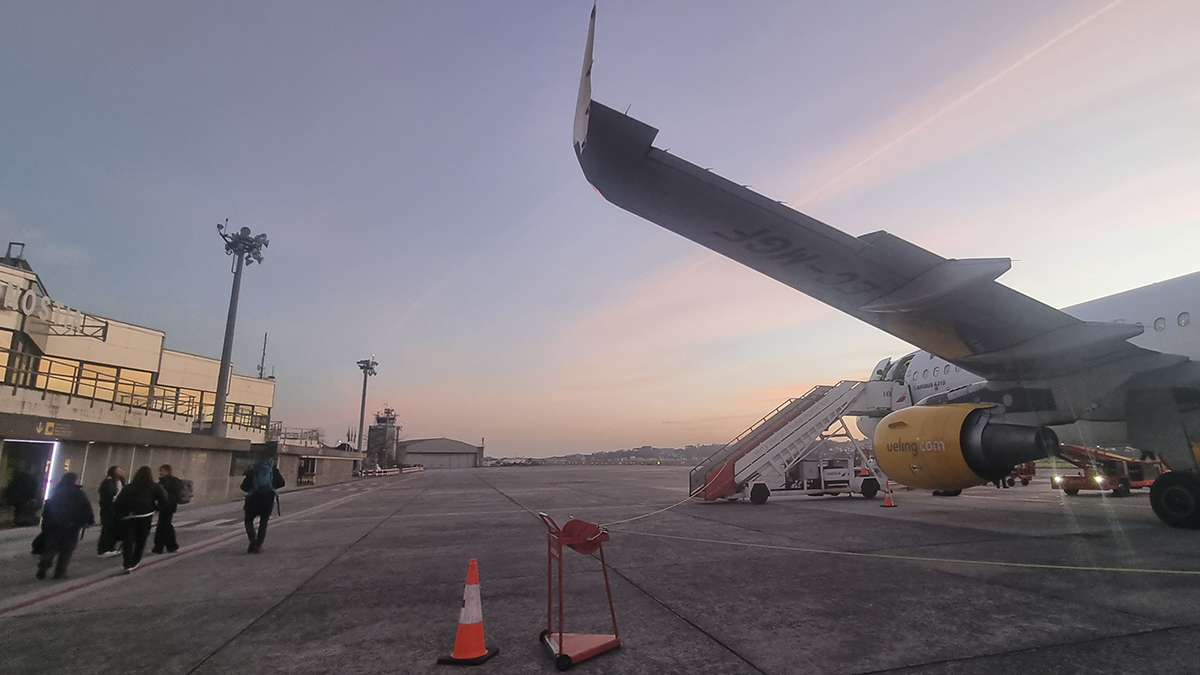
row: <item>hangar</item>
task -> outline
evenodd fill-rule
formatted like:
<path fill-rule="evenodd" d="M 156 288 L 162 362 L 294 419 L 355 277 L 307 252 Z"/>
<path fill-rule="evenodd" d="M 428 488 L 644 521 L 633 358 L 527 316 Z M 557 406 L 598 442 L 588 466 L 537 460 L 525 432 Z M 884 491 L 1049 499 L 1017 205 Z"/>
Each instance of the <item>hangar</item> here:
<path fill-rule="evenodd" d="M 444 468 L 469 468 L 483 466 L 484 446 L 475 446 L 465 442 L 444 438 L 401 440 L 397 445 L 401 463 L 407 466 L 422 465 L 427 469 Z"/>

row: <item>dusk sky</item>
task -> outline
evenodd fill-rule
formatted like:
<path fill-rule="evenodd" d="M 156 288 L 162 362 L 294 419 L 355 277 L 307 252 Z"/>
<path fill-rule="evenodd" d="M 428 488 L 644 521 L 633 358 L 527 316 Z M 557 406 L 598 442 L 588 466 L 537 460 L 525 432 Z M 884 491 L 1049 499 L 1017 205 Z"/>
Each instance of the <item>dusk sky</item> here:
<path fill-rule="evenodd" d="M 489 456 L 529 456 L 728 441 L 772 408 L 818 384 L 865 378 L 878 359 L 910 352 L 910 346 L 605 202 L 585 181 L 571 147 L 572 120 L 591 3 L 555 0 L 543 2 L 10 2 L 0 7 L 0 236 L 27 244 L 26 255 L 54 298 L 81 310 L 166 331 L 168 348 L 219 357 L 232 274 L 214 225 L 219 221 L 269 234 L 264 263 L 245 272 L 234 356 L 235 372 L 254 374 L 268 332 L 267 366 L 277 377 L 274 417 L 290 427 L 322 427 L 333 442 L 357 424 L 361 377 L 354 361 L 376 354 L 380 376 L 371 379 L 367 413 L 393 405 L 408 437 L 485 438 Z M 854 235 L 884 229 L 946 257 L 1012 257 L 1015 266 L 999 281 L 1058 308 L 1199 270 L 1200 252 L 1200 3 L 1189 0 L 934 2 L 601 2 L 597 12 L 593 97 L 661 129 L 656 145 Z"/>

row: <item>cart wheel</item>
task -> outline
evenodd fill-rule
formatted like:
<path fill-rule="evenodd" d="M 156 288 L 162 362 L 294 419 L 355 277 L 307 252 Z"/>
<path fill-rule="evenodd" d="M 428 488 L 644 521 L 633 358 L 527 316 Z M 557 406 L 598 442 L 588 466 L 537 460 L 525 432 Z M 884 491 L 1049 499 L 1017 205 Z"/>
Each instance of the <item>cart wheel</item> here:
<path fill-rule="evenodd" d="M 1063 491 L 1066 495 L 1070 496 L 1074 496 L 1078 494 L 1079 490 L 1075 488 L 1064 488 Z"/>
<path fill-rule="evenodd" d="M 1011 487 L 1015 486 L 1016 481 L 1014 478 L 1010 477 L 1006 480 L 1006 486 Z"/>
<path fill-rule="evenodd" d="M 544 642 L 549 632 L 549 631 L 545 629 L 539 634 L 538 638 L 539 642 Z"/>
<path fill-rule="evenodd" d="M 1021 481 L 1022 486 L 1028 486 L 1030 482 L 1030 478 L 1022 478 Z"/>
<path fill-rule="evenodd" d="M 933 496 L 948 497 L 956 497 L 961 495 L 962 491 L 961 488 L 957 490 L 936 490 L 932 492 Z"/>
<path fill-rule="evenodd" d="M 767 500 L 770 494 L 769 488 L 765 484 L 759 483 L 753 486 L 751 490 L 750 499 L 753 504 L 758 505 L 764 504 Z"/>
<path fill-rule="evenodd" d="M 879 486 L 876 480 L 865 480 L 861 485 L 861 491 L 862 497 L 869 500 L 874 498 L 877 494 L 879 490 Z"/>
<path fill-rule="evenodd" d="M 1123 479 L 1122 478 L 1117 487 L 1113 489 L 1112 494 L 1113 497 L 1128 497 L 1131 493 L 1129 482 Z"/>
<path fill-rule="evenodd" d="M 556 668 L 560 671 L 565 671 L 571 668 L 573 664 L 571 657 L 565 654 L 560 654 L 555 661 Z"/>

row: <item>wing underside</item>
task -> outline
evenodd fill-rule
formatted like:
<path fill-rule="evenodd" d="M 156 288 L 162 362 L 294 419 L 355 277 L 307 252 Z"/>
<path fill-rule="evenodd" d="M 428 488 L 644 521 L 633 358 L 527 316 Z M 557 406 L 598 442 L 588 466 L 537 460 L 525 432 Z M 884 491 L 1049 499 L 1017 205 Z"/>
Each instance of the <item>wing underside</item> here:
<path fill-rule="evenodd" d="M 653 146 L 657 129 L 590 99 L 593 34 L 589 32 L 574 128 L 574 147 L 586 178 L 608 201 L 985 378 L 999 380 L 1049 378 L 1148 353 L 1126 341 L 1142 333 L 1142 326 L 1079 320 L 996 282 L 1010 266 L 1009 259 L 947 259 L 881 230 L 857 238 Z"/>

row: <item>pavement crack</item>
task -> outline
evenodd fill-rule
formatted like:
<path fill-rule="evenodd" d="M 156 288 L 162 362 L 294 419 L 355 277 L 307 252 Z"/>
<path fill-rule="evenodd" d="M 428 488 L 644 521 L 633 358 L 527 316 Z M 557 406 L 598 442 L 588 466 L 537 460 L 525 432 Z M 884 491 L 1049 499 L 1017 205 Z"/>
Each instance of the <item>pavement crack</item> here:
<path fill-rule="evenodd" d="M 190 675 L 195 673 L 214 657 L 307 586 L 312 581 L 385 523 L 393 518 L 414 501 L 430 490 L 436 482 L 426 485 L 419 491 L 383 518 L 366 532 L 346 546 L 321 567 L 302 581 L 288 593 L 243 627 L 236 633 L 206 656 L 185 674 Z"/>

